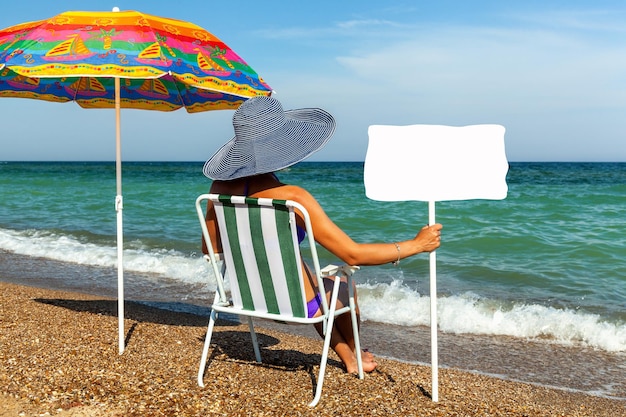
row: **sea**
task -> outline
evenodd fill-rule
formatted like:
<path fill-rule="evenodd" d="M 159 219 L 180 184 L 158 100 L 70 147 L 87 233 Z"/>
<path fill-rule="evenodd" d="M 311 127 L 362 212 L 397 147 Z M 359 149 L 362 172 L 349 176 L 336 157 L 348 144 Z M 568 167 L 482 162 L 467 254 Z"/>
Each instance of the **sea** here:
<path fill-rule="evenodd" d="M 443 224 L 442 245 L 436 252 L 436 262 L 439 367 L 465 370 L 512 380 L 626 400 L 626 163 L 585 163 L 511 162 L 507 176 L 508 192 L 505 199 L 436 202 L 436 221 Z M 117 294 L 116 216 L 115 207 L 116 181 L 115 162 L 0 162 L 0 280 L 26 285 L 79 292 L 114 298 Z M 207 315 L 216 283 L 200 251 L 200 229 L 194 205 L 196 196 L 209 190 L 210 180 L 202 175 L 202 162 L 126 162 L 122 163 L 125 299 L 165 309 Z M 358 297 L 363 321 L 362 344 L 379 356 L 417 364 L 431 364 L 429 254 L 421 254 L 394 264 L 364 267 L 356 273 Z M 428 202 L 373 202 L 365 196 L 362 162 L 303 162 L 277 173 L 283 182 L 306 187 L 320 202 L 330 217 L 357 242 L 395 242 L 413 237 L 428 220 Z M 331 254 L 321 249 L 320 264 L 338 263 Z M 286 330 L 317 337 L 311 329 L 295 326 Z M 427 386 L 429 381 L 415 381 Z"/>

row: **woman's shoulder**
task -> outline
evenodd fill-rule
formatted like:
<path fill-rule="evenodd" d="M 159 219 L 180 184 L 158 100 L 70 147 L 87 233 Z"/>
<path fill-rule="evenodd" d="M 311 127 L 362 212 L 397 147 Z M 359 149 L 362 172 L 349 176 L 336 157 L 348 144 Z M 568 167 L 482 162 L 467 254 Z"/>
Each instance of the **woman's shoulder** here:
<path fill-rule="evenodd" d="M 252 197 L 269 198 L 285 200 L 292 200 L 297 202 L 308 208 L 318 204 L 314 197 L 304 188 L 296 185 L 286 184 L 281 182 L 274 176 L 263 176 L 253 177 L 227 181 L 214 181 L 210 191 L 214 193 L 237 195 L 248 195 Z"/>
<path fill-rule="evenodd" d="M 310 193 L 305 189 L 299 186 L 295 185 L 286 184 L 282 184 L 281 186 L 265 190 L 254 195 L 256 196 L 287 200 L 292 200 L 303 204 L 312 199 L 314 199 Z"/>

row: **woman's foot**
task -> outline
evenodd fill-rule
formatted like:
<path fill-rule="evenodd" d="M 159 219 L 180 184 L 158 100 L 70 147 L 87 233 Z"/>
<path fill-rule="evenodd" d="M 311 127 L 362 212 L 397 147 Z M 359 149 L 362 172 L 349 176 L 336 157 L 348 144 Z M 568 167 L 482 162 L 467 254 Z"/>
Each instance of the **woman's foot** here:
<path fill-rule="evenodd" d="M 378 364 L 377 363 L 373 354 L 366 349 L 364 349 L 361 356 L 362 360 L 363 367 L 363 371 L 369 373 L 375 370 Z"/>
<path fill-rule="evenodd" d="M 362 359 L 364 362 L 367 361 L 374 361 L 374 355 L 367 349 L 363 349 L 362 352 Z"/>
<path fill-rule="evenodd" d="M 361 355 L 363 370 L 364 372 L 369 373 L 373 372 L 376 368 L 378 364 L 377 363 L 373 354 L 366 349 L 364 349 Z M 355 357 L 352 367 L 346 365 L 347 373 L 358 374 L 358 365 Z"/>

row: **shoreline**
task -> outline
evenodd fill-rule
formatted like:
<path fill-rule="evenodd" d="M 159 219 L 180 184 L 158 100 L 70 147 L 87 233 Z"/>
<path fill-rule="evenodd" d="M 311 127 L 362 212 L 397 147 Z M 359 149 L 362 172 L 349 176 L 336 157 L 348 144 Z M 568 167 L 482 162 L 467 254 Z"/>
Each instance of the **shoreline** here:
<path fill-rule="evenodd" d="M 626 358 L 626 352 L 609 352 L 579 345 L 569 346 L 552 342 L 548 339 L 526 339 L 507 336 L 471 334 L 457 334 L 438 331 L 439 366 L 488 375 L 507 380 L 536 384 L 550 388 L 562 389 L 615 399 L 626 400 L 626 381 L 624 377 Z M 18 255 L 0 250 L 0 266 L 4 271 L 0 277 L 0 281 L 40 288 L 89 294 L 116 300 L 116 290 L 112 280 L 115 270 L 67 263 L 41 258 Z M 401 326 L 364 320 L 362 324 L 361 344 L 378 356 L 422 366 L 430 366 L 430 328 L 426 326 Z M 141 291 L 143 275 L 127 272 L 125 276 L 126 286 L 126 300 L 166 310 L 199 315 L 208 318 L 211 295 L 175 301 L 181 295 L 181 288 L 173 288 L 170 282 L 148 296 Z M 304 336 L 318 341 L 318 334 L 309 326 L 278 325 L 272 322 L 261 323 L 265 327 L 282 332 Z M 197 288 L 183 288 L 183 294 L 194 294 Z"/>
<path fill-rule="evenodd" d="M 625 370 L 626 352 L 609 352 L 579 345 L 568 346 L 548 340 L 526 339 L 507 336 L 450 333 L 439 331 L 438 336 L 439 368 L 450 368 L 474 372 L 507 380 L 536 384 L 550 388 L 563 389 L 626 401 L 626 381 L 623 377 Z M 116 273 L 112 270 L 14 254 L 0 250 L 0 265 L 4 271 L 0 277 L 0 281 L 40 288 L 89 294 L 116 300 L 116 291 L 111 278 Z M 416 365 L 430 366 L 430 328 L 426 326 L 401 326 L 364 320 L 361 335 L 362 345 L 379 356 Z M 174 311 L 199 315 L 208 319 L 210 295 L 176 301 L 171 292 L 173 288 L 167 285 L 160 289 L 158 293 L 150 292 L 151 298 L 140 291 L 143 276 L 128 272 L 125 276 L 126 286 L 126 299 L 169 311 Z M 318 340 L 318 334 L 308 326 L 278 325 L 272 322 L 266 322 L 262 325 L 277 330 Z M 185 292 L 191 294 L 195 293 L 195 288 L 185 288 Z"/>
<path fill-rule="evenodd" d="M 120 356 L 117 351 L 116 300 L 86 294 L 44 289 L 0 282 L 0 387 L 0 416 L 37 416 L 47 413 L 64 417 L 108 416 L 239 415 L 341 415 L 390 414 L 432 416 L 452 415 L 575 416 L 605 416 L 626 415 L 626 401 L 501 379 L 491 376 L 446 367 L 439 370 L 439 403 L 430 400 L 431 367 L 380 357 L 378 370 L 361 381 L 345 373 L 333 352 L 330 356 L 320 404 L 313 410 L 306 406 L 312 397 L 312 381 L 316 380 L 321 340 L 258 326 L 264 364 L 256 364 L 246 326 L 220 320 L 217 327 L 211 358 L 205 377 L 207 388 L 198 387 L 195 379 L 207 322 L 206 317 L 162 310 L 133 302 L 126 302 L 127 350 Z"/>

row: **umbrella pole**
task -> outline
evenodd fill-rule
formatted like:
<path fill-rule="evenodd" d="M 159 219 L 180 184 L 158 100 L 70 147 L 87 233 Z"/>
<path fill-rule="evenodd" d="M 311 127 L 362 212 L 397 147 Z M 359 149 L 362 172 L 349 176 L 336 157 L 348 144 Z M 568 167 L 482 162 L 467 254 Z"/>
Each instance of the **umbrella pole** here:
<path fill-rule="evenodd" d="M 117 214 L 117 258 L 118 280 L 118 340 L 119 354 L 123 354 L 125 347 L 124 316 L 124 290 L 123 267 L 123 218 L 122 214 L 123 210 L 122 185 L 121 156 L 121 140 L 120 117 L 120 79 L 116 77 L 114 80 L 115 84 L 115 107 L 116 129 L 116 192 L 115 207 Z"/>
<path fill-rule="evenodd" d="M 437 330 L 437 298 L 436 275 L 436 251 L 432 251 L 430 254 L 430 301 L 431 323 L 431 360 L 432 382 L 432 402 L 438 402 L 438 353 Z M 431 225 L 435 224 L 435 201 L 429 201 L 429 224 Z"/>

